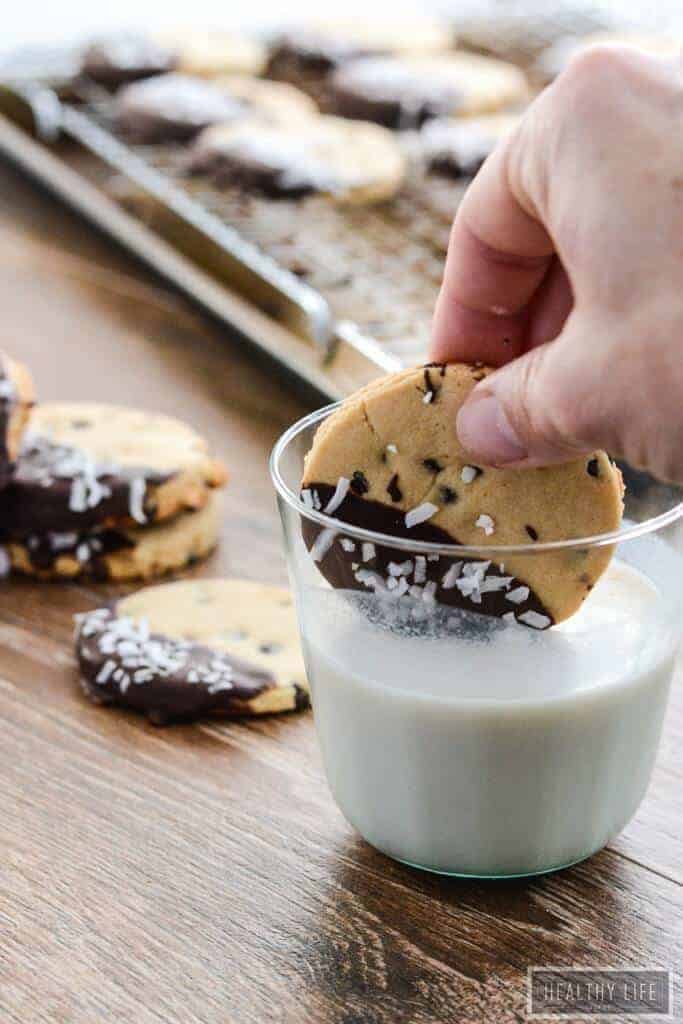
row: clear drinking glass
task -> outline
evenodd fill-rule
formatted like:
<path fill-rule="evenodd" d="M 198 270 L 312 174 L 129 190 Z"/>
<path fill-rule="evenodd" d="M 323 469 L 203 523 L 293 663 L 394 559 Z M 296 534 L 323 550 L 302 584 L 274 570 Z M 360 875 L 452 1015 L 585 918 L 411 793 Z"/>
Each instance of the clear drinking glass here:
<path fill-rule="evenodd" d="M 298 498 L 304 458 L 318 426 L 337 406 L 327 407 L 294 424 L 277 442 L 271 458 L 320 745 L 329 786 L 343 814 L 370 844 L 399 861 L 443 874 L 485 877 L 511 877 L 554 870 L 584 859 L 601 848 L 627 824 L 644 797 L 655 759 L 683 622 L 683 507 L 679 490 L 627 469 L 625 523 L 616 534 L 514 547 L 440 545 L 401 539 L 346 525 L 311 508 Z M 510 565 L 520 579 L 538 570 L 540 555 L 565 565 L 604 545 L 616 548 L 610 566 L 574 617 L 546 631 L 450 608 L 435 600 L 429 578 L 449 582 L 448 570 L 459 563 Z M 324 558 L 352 558 L 358 589 L 334 589 L 320 572 Z M 394 567 L 387 572 L 388 548 Z"/>

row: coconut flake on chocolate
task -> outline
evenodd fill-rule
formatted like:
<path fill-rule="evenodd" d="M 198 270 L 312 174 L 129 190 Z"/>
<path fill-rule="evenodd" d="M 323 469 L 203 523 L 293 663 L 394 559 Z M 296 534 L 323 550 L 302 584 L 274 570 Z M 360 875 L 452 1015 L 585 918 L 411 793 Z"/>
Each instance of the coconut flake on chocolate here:
<path fill-rule="evenodd" d="M 331 547 L 338 532 L 331 528 L 326 528 L 321 531 L 310 550 L 311 555 L 314 561 L 321 561 Z"/>
<path fill-rule="evenodd" d="M 439 510 L 437 506 L 430 502 L 425 502 L 408 511 L 405 516 L 405 525 L 408 530 L 417 525 L 428 520 Z"/>
<path fill-rule="evenodd" d="M 343 550 L 349 553 L 355 551 L 356 546 L 354 541 L 349 538 L 341 538 L 340 543 Z"/>
<path fill-rule="evenodd" d="M 148 521 L 144 509 L 144 499 L 146 491 L 146 483 L 144 478 L 140 477 L 136 477 L 130 481 L 129 490 L 129 511 L 131 516 L 137 523 L 144 524 Z"/>
<path fill-rule="evenodd" d="M 505 595 L 505 599 L 515 604 L 521 604 L 529 598 L 530 590 L 527 586 L 519 586 Z"/>
<path fill-rule="evenodd" d="M 348 493 L 350 486 L 350 480 L 342 475 L 338 480 L 334 493 L 328 502 L 324 509 L 325 514 L 332 515 L 340 506 Z"/>
<path fill-rule="evenodd" d="M 531 610 L 519 614 L 518 620 L 535 629 L 542 630 L 547 629 L 551 624 L 551 619 L 547 616 Z"/>
<path fill-rule="evenodd" d="M 370 542 L 363 542 L 361 552 L 362 561 L 367 562 L 375 558 L 376 554 L 376 549 L 374 544 Z"/>

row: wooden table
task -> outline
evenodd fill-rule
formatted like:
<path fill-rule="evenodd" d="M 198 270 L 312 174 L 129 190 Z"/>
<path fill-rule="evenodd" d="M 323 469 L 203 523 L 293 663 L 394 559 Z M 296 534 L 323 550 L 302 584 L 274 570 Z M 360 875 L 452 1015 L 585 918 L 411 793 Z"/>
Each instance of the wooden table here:
<path fill-rule="evenodd" d="M 78 689 L 71 640 L 72 614 L 102 603 L 117 588 L 92 584 L 43 585 L 13 580 L 0 586 L 0 774 L 3 797 L 0 922 L 0 1022 L 136 1023 L 369 1022 L 504 1022 L 526 1020 L 526 970 L 530 964 L 675 967 L 680 959 L 683 861 L 683 686 L 677 684 L 654 782 L 638 816 L 612 846 L 582 865 L 538 880 L 491 883 L 456 881 L 418 873 L 393 863 L 364 844 L 337 812 L 324 782 L 310 713 L 239 724 L 203 724 L 158 730 L 135 716 L 91 706 Z M 31 364 L 41 398 L 120 400 L 181 415 L 207 435 L 232 469 L 222 547 L 199 574 L 227 573 L 283 583 L 285 569 L 266 457 L 280 430 L 313 404 L 122 253 L 7 168 L 0 166 L 0 345 Z"/>

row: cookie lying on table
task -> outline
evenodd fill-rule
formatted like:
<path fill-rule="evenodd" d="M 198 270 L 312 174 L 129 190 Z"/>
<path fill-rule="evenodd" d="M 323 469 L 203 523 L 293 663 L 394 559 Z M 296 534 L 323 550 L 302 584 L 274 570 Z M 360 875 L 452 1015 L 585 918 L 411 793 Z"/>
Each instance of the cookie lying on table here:
<path fill-rule="evenodd" d="M 223 464 L 209 453 L 206 441 L 186 424 L 172 417 L 116 405 L 86 402 L 56 402 L 39 405 L 31 415 L 11 483 L 0 496 L 0 524 L 11 535 L 80 531 L 114 524 L 126 526 L 142 525 L 203 507 L 213 489 L 224 484 L 228 475 Z"/>
<path fill-rule="evenodd" d="M 343 523 L 408 540 L 479 547 L 525 545 L 592 536 L 616 530 L 621 522 L 623 486 L 620 472 L 603 451 L 561 465 L 518 470 L 471 465 L 456 436 L 456 412 L 479 381 L 492 371 L 482 366 L 429 364 L 385 377 L 352 396 L 320 426 L 306 459 L 301 489 L 305 504 L 339 521 L 339 530 L 304 519 L 304 539 L 320 571 L 333 586 L 416 599 L 517 621 L 541 630 L 575 613 L 611 559 L 612 546 L 544 552 L 536 556 L 511 553 L 501 562 L 486 560 L 485 550 L 479 557 L 424 556 L 387 545 L 357 542 L 344 534 Z"/>
<path fill-rule="evenodd" d="M 16 571 L 44 580 L 58 580 L 85 577 L 101 581 L 121 581 L 152 578 L 182 569 L 209 555 L 218 542 L 223 520 L 223 502 L 221 491 L 211 491 L 202 507 L 194 511 L 183 512 L 169 519 L 143 526 L 129 526 L 122 524 L 64 531 L 46 530 L 40 533 L 20 531 L 10 535 L 0 527 L 0 540 L 9 558 L 10 567 Z"/>
<path fill-rule="evenodd" d="M 145 713 L 156 724 L 204 716 L 233 718 L 308 708 L 309 690 L 300 650 L 292 598 L 286 589 L 243 580 L 217 579 L 177 582 L 149 588 L 77 617 L 76 648 L 85 694 L 98 703 L 115 704 Z"/>

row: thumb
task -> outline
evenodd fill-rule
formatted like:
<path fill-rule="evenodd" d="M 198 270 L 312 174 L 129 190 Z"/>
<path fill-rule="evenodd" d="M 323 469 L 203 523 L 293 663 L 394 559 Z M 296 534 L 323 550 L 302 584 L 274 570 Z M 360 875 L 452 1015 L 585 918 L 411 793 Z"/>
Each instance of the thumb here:
<path fill-rule="evenodd" d="M 556 340 L 535 348 L 496 371 L 475 388 L 458 413 L 457 431 L 460 442 L 473 460 L 492 466 L 537 466 L 566 461 L 597 448 L 606 448 L 621 454 L 620 422 L 614 416 L 616 403 L 613 399 L 613 376 L 599 366 L 601 354 L 580 349 L 562 336 Z"/>

